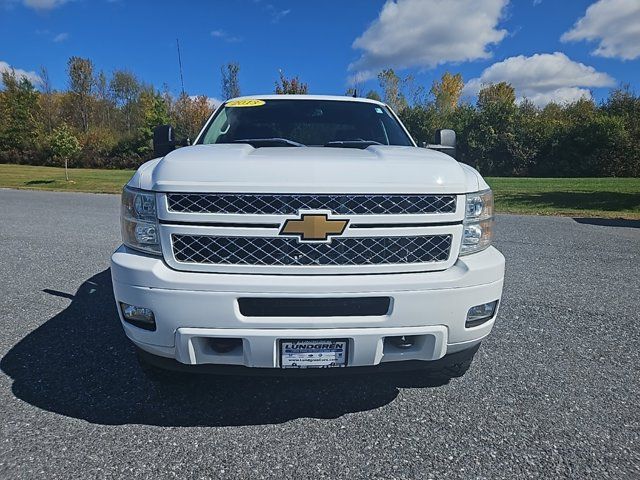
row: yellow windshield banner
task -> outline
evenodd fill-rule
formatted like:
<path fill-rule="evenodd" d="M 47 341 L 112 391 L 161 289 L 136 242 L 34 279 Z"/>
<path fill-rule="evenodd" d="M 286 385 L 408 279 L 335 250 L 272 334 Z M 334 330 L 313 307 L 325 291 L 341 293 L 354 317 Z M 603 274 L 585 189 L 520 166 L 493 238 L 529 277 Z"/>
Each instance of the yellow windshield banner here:
<path fill-rule="evenodd" d="M 239 100 L 231 100 L 224 105 L 227 107 L 255 107 L 265 105 L 265 101 L 258 99 L 243 99 Z"/>

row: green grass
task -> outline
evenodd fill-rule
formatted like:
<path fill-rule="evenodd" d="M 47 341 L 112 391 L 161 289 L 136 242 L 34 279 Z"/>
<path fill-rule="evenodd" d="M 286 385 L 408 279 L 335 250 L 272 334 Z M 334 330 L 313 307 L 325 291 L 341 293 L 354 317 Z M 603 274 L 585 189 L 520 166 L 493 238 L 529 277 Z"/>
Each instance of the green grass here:
<path fill-rule="evenodd" d="M 491 177 L 486 179 L 494 191 L 496 199 L 496 208 L 499 213 L 510 213 L 544 215 L 562 215 L 566 216 L 640 219 L 640 178 L 503 178 Z M 134 171 L 128 170 L 69 169 L 70 183 L 65 180 L 64 169 L 55 167 L 39 167 L 19 165 L 0 164 L 0 187 L 10 188 L 107 193 L 119 193 Z"/>
<path fill-rule="evenodd" d="M 613 218 L 640 219 L 640 178 L 503 178 L 491 177 L 486 179 L 494 191 L 497 211 L 501 213 L 510 213 L 544 215 L 559 215 L 577 217 L 590 217 Z"/>
<path fill-rule="evenodd" d="M 0 187 L 9 188 L 66 191 L 101 193 L 120 193 L 123 187 L 133 175 L 134 170 L 73 169 L 69 169 L 69 183 L 65 179 L 64 168 L 4 164 L 0 164 Z"/>

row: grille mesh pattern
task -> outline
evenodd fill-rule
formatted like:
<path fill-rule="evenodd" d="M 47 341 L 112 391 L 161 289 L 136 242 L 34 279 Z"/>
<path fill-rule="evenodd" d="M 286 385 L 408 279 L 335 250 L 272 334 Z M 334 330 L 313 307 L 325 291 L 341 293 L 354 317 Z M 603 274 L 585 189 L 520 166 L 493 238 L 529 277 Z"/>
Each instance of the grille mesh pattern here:
<path fill-rule="evenodd" d="M 333 266 L 424 263 L 444 261 L 448 259 L 452 240 L 452 235 L 413 236 L 409 237 L 387 237 L 347 238 L 333 239 L 331 243 L 299 243 L 295 238 L 275 237 L 227 237 L 173 234 L 172 239 L 173 254 L 176 260 L 183 263 L 221 265 L 250 265 L 289 266 L 322 265 Z"/>
<path fill-rule="evenodd" d="M 170 211 L 184 213 L 254 214 L 296 214 L 300 210 L 329 210 L 337 214 L 399 214 L 454 213 L 456 209 L 456 197 L 452 195 L 360 194 L 335 195 L 328 194 L 168 194 L 168 206 Z"/>

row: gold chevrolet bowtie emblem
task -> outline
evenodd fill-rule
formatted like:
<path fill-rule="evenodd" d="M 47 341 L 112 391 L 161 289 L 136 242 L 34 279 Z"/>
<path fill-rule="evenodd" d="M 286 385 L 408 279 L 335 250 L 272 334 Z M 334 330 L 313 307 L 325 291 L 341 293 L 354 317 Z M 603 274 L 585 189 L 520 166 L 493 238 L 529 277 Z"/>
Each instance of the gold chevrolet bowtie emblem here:
<path fill-rule="evenodd" d="M 346 228 L 349 220 L 329 219 L 327 214 L 302 214 L 300 219 L 287 219 L 280 232 L 281 235 L 294 235 L 299 237 L 303 241 L 327 241 L 330 236 L 342 234 Z"/>

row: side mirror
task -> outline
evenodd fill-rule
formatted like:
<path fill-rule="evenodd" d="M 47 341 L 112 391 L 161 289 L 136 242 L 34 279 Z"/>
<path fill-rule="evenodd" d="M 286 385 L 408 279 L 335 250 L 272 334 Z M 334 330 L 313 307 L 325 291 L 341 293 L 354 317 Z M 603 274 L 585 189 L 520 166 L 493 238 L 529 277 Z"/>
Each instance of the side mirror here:
<path fill-rule="evenodd" d="M 440 129 L 435 132 L 435 138 L 434 144 L 425 144 L 424 147 L 435 150 L 440 151 L 449 155 L 455 158 L 456 156 L 456 134 L 454 130 L 448 129 Z"/>
<path fill-rule="evenodd" d="M 440 129 L 435 132 L 435 144 L 454 149 L 456 148 L 456 134 L 454 130 L 448 129 Z"/>
<path fill-rule="evenodd" d="M 155 157 L 163 157 L 175 149 L 176 145 L 175 137 L 173 127 L 170 125 L 161 125 L 153 128 L 153 149 Z"/>

